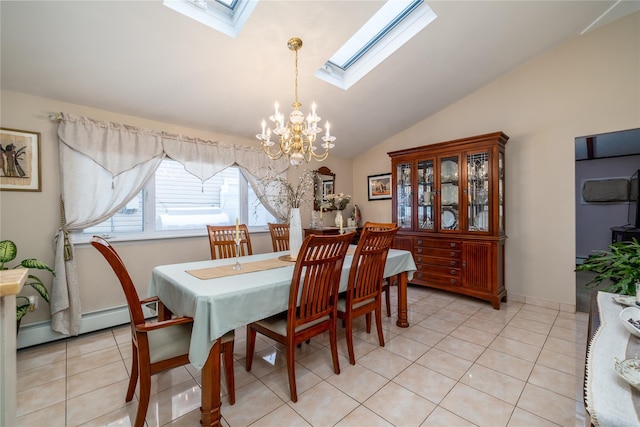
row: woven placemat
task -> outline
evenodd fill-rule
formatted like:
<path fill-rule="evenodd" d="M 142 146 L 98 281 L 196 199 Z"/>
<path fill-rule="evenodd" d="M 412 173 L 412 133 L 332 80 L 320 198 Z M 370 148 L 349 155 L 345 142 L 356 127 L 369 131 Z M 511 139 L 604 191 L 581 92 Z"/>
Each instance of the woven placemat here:
<path fill-rule="evenodd" d="M 255 272 L 284 267 L 293 266 L 292 262 L 281 260 L 276 258 L 266 260 L 243 263 L 241 263 L 242 269 L 238 270 L 233 270 L 233 264 L 223 266 L 192 270 L 186 270 L 187 273 L 199 279 L 206 280 Z"/>

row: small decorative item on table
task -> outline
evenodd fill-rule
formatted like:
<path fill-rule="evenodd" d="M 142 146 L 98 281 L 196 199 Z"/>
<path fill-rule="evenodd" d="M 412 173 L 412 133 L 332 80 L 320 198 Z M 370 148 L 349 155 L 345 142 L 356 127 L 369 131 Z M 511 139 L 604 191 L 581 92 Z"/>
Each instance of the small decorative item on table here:
<path fill-rule="evenodd" d="M 234 241 L 236 246 L 235 250 L 236 252 L 236 262 L 234 266 L 231 268 L 234 270 L 241 270 L 242 268 L 241 264 L 239 263 L 240 249 L 240 245 L 241 241 L 239 233 L 239 220 L 240 219 L 236 218 L 236 228 L 235 237 Z"/>
<path fill-rule="evenodd" d="M 633 306 L 631 306 L 626 308 L 621 311 L 619 317 L 625 327 L 629 332 L 635 336 L 640 338 L 640 308 Z"/>
<path fill-rule="evenodd" d="M 627 359 L 620 361 L 616 358 L 614 358 L 614 368 L 617 374 L 634 387 L 640 390 L 640 359 Z"/>

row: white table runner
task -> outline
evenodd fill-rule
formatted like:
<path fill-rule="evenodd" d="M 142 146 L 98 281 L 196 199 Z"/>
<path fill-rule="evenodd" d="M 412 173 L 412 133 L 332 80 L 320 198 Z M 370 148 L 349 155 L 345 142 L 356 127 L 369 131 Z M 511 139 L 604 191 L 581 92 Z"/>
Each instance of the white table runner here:
<path fill-rule="evenodd" d="M 629 358 L 640 358 L 640 339 L 630 334 L 624 327 L 619 319 L 619 315 L 624 307 L 612 300 L 618 294 L 599 292 L 597 297 L 600 320 L 601 324 L 589 345 L 587 360 L 585 387 L 585 402 L 593 425 L 605 427 L 635 427 L 640 426 L 640 392 L 617 375 L 614 368 L 614 358 L 622 360 Z"/>

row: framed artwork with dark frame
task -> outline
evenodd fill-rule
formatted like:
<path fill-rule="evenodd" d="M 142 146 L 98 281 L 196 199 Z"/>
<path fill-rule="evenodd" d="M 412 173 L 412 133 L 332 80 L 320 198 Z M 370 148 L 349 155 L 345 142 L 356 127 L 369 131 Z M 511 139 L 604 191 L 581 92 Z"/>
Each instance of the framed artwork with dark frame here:
<path fill-rule="evenodd" d="M 383 200 L 392 198 L 391 193 L 391 173 L 386 173 L 384 174 L 372 175 L 367 177 L 368 183 L 368 200 Z"/>
<path fill-rule="evenodd" d="M 40 132 L 35 132 L 5 128 L 0 128 L 0 190 L 5 191 L 26 191 L 41 192 L 41 168 L 40 145 Z"/>

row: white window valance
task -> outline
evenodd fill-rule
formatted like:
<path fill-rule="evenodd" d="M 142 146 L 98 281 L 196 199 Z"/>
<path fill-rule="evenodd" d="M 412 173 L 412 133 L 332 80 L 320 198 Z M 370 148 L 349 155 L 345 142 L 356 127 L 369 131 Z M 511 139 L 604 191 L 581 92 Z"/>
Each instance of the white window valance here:
<path fill-rule="evenodd" d="M 186 170 L 204 182 L 227 167 L 237 164 L 269 211 L 276 212 L 275 208 L 268 205 L 268 199 L 259 196 L 257 183 L 269 167 L 285 174 L 289 166 L 286 157 L 272 162 L 259 148 L 204 140 L 131 126 L 114 122 L 100 121 L 63 112 L 58 131 L 60 150 L 61 191 L 64 210 L 61 227 L 56 236 L 55 271 L 51 300 L 52 329 L 66 335 L 79 335 L 81 312 L 80 299 L 71 231 L 81 230 L 106 220 L 136 196 L 153 175 L 166 155 L 183 164 Z"/>

